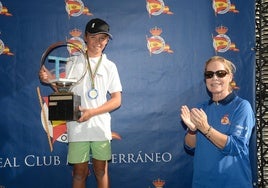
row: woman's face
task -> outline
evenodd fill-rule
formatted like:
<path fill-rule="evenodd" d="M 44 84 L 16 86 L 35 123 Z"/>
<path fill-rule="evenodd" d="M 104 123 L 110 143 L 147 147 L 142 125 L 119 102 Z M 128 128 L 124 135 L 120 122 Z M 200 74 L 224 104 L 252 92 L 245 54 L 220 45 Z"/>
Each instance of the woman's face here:
<path fill-rule="evenodd" d="M 227 96 L 230 92 L 230 82 L 232 81 L 232 77 L 233 77 L 232 73 L 229 73 L 222 62 L 220 61 L 211 61 L 207 66 L 206 71 L 208 74 L 207 78 L 206 76 L 205 79 L 207 88 L 212 94 L 213 95 L 218 95 Z M 214 73 L 217 72 L 216 74 Z M 218 76 L 217 74 L 218 72 Z"/>
<path fill-rule="evenodd" d="M 109 40 L 109 36 L 106 34 L 97 34 L 93 35 L 89 33 L 87 33 L 86 37 L 85 35 L 85 40 L 87 43 L 87 48 L 88 52 L 91 57 L 97 57 L 101 55 Z"/>

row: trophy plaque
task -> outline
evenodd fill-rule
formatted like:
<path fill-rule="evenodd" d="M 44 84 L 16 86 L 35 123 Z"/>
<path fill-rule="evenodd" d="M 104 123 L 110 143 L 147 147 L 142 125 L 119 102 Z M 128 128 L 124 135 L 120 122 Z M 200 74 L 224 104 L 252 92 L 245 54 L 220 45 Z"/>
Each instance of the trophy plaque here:
<path fill-rule="evenodd" d="M 50 85 L 54 88 L 55 92 L 48 96 L 48 120 L 55 120 L 74 121 L 79 119 L 81 115 L 79 108 L 81 104 L 81 97 L 72 91 L 72 88 L 76 85 L 82 80 L 85 75 L 87 70 L 87 66 L 86 61 L 81 58 L 86 58 L 85 52 L 80 48 L 78 44 L 67 42 L 58 42 L 53 44 L 46 50 L 42 56 L 41 61 L 41 68 L 45 67 L 48 74 L 48 81 Z"/>

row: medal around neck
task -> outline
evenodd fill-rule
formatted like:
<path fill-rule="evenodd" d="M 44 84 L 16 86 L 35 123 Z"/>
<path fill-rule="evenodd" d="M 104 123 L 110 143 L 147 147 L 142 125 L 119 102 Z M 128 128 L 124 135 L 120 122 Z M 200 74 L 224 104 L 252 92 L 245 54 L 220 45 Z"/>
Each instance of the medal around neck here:
<path fill-rule="evenodd" d="M 70 121 L 79 119 L 81 115 L 79 108 L 81 104 L 81 96 L 76 95 L 72 92 L 72 88 L 80 82 L 84 77 L 87 71 L 86 54 L 80 46 L 84 47 L 82 44 L 78 44 L 69 42 L 62 42 L 60 41 L 49 46 L 43 54 L 41 58 L 41 66 L 40 71 L 43 71 L 45 66 L 45 70 L 48 74 L 49 82 L 53 87 L 56 91 L 49 96 L 48 107 L 48 111 L 49 120 L 66 120 Z"/>
<path fill-rule="evenodd" d="M 89 59 L 87 56 L 88 65 L 88 69 L 90 76 L 91 85 L 91 89 L 88 92 L 88 97 L 91 99 L 96 99 L 98 96 L 98 92 L 95 88 L 94 80 L 96 76 L 97 72 L 102 60 L 102 54 L 99 59 L 95 68 L 95 70 L 92 70 L 90 64 Z"/>
<path fill-rule="evenodd" d="M 98 92 L 94 87 L 92 90 L 91 88 L 88 92 L 88 97 L 91 99 L 96 99 L 98 96 Z"/>

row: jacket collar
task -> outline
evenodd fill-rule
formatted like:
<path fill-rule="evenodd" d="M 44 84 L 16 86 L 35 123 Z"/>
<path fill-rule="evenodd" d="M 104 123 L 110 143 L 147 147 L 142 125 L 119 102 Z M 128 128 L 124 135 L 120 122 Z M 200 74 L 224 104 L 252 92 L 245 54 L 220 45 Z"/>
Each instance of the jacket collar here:
<path fill-rule="evenodd" d="M 209 105 L 213 104 L 212 103 L 225 105 L 231 102 L 236 96 L 237 95 L 233 92 L 228 95 L 223 99 L 219 101 L 213 101 L 211 98 L 209 101 Z"/>

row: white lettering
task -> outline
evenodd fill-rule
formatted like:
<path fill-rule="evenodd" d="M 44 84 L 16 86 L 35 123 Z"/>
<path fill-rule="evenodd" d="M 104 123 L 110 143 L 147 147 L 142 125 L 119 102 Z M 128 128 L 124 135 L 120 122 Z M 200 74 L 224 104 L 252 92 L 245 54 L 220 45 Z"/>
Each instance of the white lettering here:
<path fill-rule="evenodd" d="M 57 166 L 61 164 L 59 156 L 41 156 L 29 155 L 25 157 L 24 161 L 25 165 L 30 167 L 37 166 Z"/>
<path fill-rule="evenodd" d="M 171 161 L 172 159 L 172 154 L 168 152 L 160 153 L 162 152 L 144 153 L 142 152 L 144 151 L 138 151 L 138 153 L 124 153 L 112 154 L 111 163 L 115 164 L 120 163 L 118 164 L 143 163 L 167 163 Z M 67 160 L 61 161 L 60 156 L 37 156 L 33 154 L 30 154 L 24 157 L 24 164 L 29 167 L 44 166 L 58 166 L 62 164 L 67 165 L 68 165 L 68 161 Z M 12 158 L 0 158 L 0 169 L 3 168 L 17 168 L 22 166 L 18 164 L 16 156 Z M 93 161 L 89 160 L 89 164 L 92 164 L 92 162 Z M 91 159 L 91 155 L 90 158 Z"/>
<path fill-rule="evenodd" d="M 5 168 L 7 167 L 12 168 L 16 168 L 20 166 L 20 165 L 17 164 L 17 160 L 14 156 L 13 158 L 5 158 L 7 159 L 0 158 L 0 168 Z"/>
<path fill-rule="evenodd" d="M 145 161 L 146 163 L 148 158 L 150 162 L 154 162 L 153 161 L 154 157 L 153 159 L 153 154 L 152 152 L 150 157 L 149 155 L 145 153 Z"/>
<path fill-rule="evenodd" d="M 124 154 L 123 153 L 117 154 L 112 154 L 112 157 L 111 162 L 115 164 L 118 163 L 146 163 L 151 162 L 151 163 L 155 162 L 157 163 L 164 162 L 166 163 L 171 161 L 172 160 L 172 156 L 171 153 L 166 152 L 164 153 L 142 153 L 142 151 L 140 151 L 136 154 L 132 153 Z"/>
<path fill-rule="evenodd" d="M 162 154 L 162 160 L 165 162 L 170 162 L 172 158 L 172 155 L 170 153 L 166 152 Z"/>

